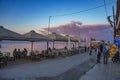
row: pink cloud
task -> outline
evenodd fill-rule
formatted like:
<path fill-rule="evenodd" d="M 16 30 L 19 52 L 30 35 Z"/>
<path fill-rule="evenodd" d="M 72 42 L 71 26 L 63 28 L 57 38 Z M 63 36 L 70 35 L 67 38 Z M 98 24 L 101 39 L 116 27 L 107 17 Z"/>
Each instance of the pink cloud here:
<path fill-rule="evenodd" d="M 98 39 L 104 40 L 108 40 L 111 41 L 112 40 L 112 36 L 111 32 L 114 32 L 110 29 L 112 29 L 109 24 L 99 24 L 87 25 L 83 25 L 82 22 L 78 21 L 71 21 L 70 23 L 64 24 L 58 26 L 52 27 L 50 28 L 50 32 L 55 32 L 61 34 L 65 34 L 77 36 L 79 37 L 79 33 L 80 31 L 80 35 L 83 39 L 84 38 L 86 37 L 88 41 L 91 37 L 94 37 Z M 46 28 L 44 28 L 44 30 L 49 30 Z"/>

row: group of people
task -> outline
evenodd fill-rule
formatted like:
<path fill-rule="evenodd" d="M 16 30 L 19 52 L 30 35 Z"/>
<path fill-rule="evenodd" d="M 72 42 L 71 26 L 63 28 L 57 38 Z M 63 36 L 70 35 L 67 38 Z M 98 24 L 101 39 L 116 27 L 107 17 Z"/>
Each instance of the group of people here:
<path fill-rule="evenodd" d="M 15 48 L 13 52 L 14 62 L 16 58 L 21 59 L 19 58 L 24 57 L 25 58 L 26 57 L 28 52 L 26 48 L 22 49 L 24 50 L 22 51 L 19 49 Z"/>
<path fill-rule="evenodd" d="M 96 47 L 97 59 L 97 63 L 100 63 L 101 59 L 101 56 L 103 56 L 103 63 L 106 64 L 108 63 L 108 59 L 110 55 L 110 44 L 108 44 L 103 41 L 102 42 L 102 43 Z M 119 50 L 117 48 L 115 54 L 119 54 Z M 119 56 L 118 55 L 118 57 L 119 57 Z"/>
<path fill-rule="evenodd" d="M 103 63 L 106 64 L 108 63 L 109 53 L 109 48 L 110 50 L 109 44 L 105 43 L 103 40 L 102 42 L 99 46 L 98 45 L 96 50 L 97 56 L 97 63 L 100 63 L 101 56 L 103 56 Z"/>
<path fill-rule="evenodd" d="M 95 47 L 95 51 L 97 55 L 97 61 L 96 59 L 97 63 L 100 63 L 101 61 L 101 55 L 103 58 L 103 63 L 106 64 L 108 63 L 108 59 L 110 54 L 109 50 L 110 52 L 110 44 L 108 44 L 103 41 L 101 43 Z M 92 55 L 92 49 L 91 47 L 89 54 L 90 55 Z"/>

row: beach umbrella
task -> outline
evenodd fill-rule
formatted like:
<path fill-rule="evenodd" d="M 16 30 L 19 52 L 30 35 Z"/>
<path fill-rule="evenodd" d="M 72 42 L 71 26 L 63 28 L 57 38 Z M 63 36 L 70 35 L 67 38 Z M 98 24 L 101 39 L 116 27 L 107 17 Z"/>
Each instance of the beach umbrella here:
<path fill-rule="evenodd" d="M 80 41 L 78 37 L 71 37 L 71 41 L 75 43 L 75 47 L 77 47 L 76 44 L 78 43 L 79 45 L 79 41 Z M 73 45 L 73 47 L 74 47 L 74 46 Z"/>
<path fill-rule="evenodd" d="M 67 44 L 69 51 L 72 47 L 72 43 L 74 42 L 78 42 L 79 40 L 75 37 L 69 36 L 71 35 L 66 35 L 66 36 L 68 39 L 68 44 Z M 73 46 L 74 48 L 74 43 Z"/>
<path fill-rule="evenodd" d="M 80 38 L 76 36 L 75 37 L 71 37 L 72 42 L 76 42 L 74 43 L 78 42 L 78 46 L 80 46 L 80 43 L 84 41 Z"/>
<path fill-rule="evenodd" d="M 74 37 L 70 36 L 71 43 L 72 42 L 79 42 L 79 41 L 78 37 Z"/>
<path fill-rule="evenodd" d="M 31 53 L 33 50 L 33 42 L 44 41 L 46 41 L 51 40 L 49 38 L 41 34 L 37 33 L 33 30 L 30 31 L 30 32 L 23 34 L 26 38 L 26 40 L 31 42 Z"/>
<path fill-rule="evenodd" d="M 0 40 L 24 40 L 25 39 L 24 36 L 21 35 L 13 31 L 7 29 L 2 26 L 0 26 Z"/>
<path fill-rule="evenodd" d="M 70 37 L 71 42 L 78 42 L 79 40 L 79 38 L 78 37 L 74 37 L 69 35 L 65 35 L 66 38 L 68 39 Z"/>
<path fill-rule="evenodd" d="M 70 46 L 70 42 L 75 42 L 75 45 L 77 41 L 79 43 L 78 46 L 80 45 L 80 42 L 84 42 L 86 41 L 81 38 L 75 36 L 75 37 L 68 35 L 65 36 L 68 38 L 68 42 Z M 70 39 L 70 40 L 69 41 L 69 39 Z"/>
<path fill-rule="evenodd" d="M 66 37 L 61 35 L 54 32 L 48 35 L 47 36 L 54 41 L 67 41 L 67 38 Z"/>
<path fill-rule="evenodd" d="M 54 47 L 54 42 L 57 41 L 63 41 L 67 42 L 68 40 L 66 37 L 61 35 L 54 32 L 52 33 L 48 35 L 47 35 L 53 42 L 53 49 Z"/>

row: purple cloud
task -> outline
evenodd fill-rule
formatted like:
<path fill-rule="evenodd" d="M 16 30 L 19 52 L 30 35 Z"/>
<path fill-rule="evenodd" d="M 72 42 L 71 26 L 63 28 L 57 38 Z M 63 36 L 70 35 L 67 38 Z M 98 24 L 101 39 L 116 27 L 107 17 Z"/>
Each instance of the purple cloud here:
<path fill-rule="evenodd" d="M 82 22 L 78 21 L 72 21 L 69 23 L 53 27 L 50 28 L 50 32 L 55 32 L 59 34 L 66 34 L 80 37 L 85 38 L 88 40 L 93 37 L 97 39 L 102 40 L 112 41 L 113 37 L 113 31 L 112 26 L 111 28 L 109 24 L 99 24 L 87 25 L 83 25 Z M 44 30 L 47 30 L 47 28 L 44 28 Z M 80 31 L 80 36 L 79 34 Z"/>

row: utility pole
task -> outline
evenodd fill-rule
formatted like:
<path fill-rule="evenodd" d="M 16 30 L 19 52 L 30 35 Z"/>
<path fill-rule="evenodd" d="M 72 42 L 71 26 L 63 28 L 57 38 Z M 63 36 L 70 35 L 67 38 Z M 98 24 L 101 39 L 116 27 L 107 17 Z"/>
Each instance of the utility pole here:
<path fill-rule="evenodd" d="M 113 15 L 113 21 L 114 25 L 113 23 L 114 33 L 114 43 L 115 43 L 116 31 L 115 19 L 114 7 L 112 7 Z"/>

